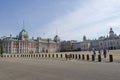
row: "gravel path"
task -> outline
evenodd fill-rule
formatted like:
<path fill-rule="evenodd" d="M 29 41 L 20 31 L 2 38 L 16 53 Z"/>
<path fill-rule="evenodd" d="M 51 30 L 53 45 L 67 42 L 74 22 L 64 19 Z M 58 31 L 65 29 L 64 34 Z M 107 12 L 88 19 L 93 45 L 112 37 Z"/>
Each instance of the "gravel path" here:
<path fill-rule="evenodd" d="M 93 62 L 82 61 L 72 60 L 68 61 L 64 60 L 59 60 L 45 59 L 41 59 L 19 58 L 2 58 L 4 59 L 0 59 L 0 80 L 120 80 L 120 65 L 119 63 L 115 63 Z"/>

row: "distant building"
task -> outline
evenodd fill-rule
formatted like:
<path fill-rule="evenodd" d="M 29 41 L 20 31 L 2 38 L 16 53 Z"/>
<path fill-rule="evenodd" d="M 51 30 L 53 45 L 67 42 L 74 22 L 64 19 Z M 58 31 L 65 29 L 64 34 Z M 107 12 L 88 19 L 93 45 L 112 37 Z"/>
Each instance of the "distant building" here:
<path fill-rule="evenodd" d="M 42 37 L 37 37 L 37 39 L 31 38 L 33 39 L 29 39 L 29 37 L 28 32 L 24 29 L 22 29 L 18 36 L 14 37 L 13 38 L 11 34 L 9 37 L 1 37 L 2 43 L 2 45 L 4 53 L 45 53 L 52 52 L 69 51 L 79 51 L 83 50 L 81 51 L 92 50 L 94 48 L 95 50 L 104 49 L 109 49 L 111 50 L 116 49 L 120 49 L 120 35 L 116 35 L 113 30 L 114 29 L 110 28 L 109 35 L 105 37 L 102 36 L 97 39 L 93 40 L 91 40 L 87 39 L 85 35 L 83 37 L 83 41 L 79 42 L 75 40 L 67 41 L 61 41 L 60 43 L 60 39 L 58 35 L 55 36 L 53 40 L 49 38 L 45 39 L 41 38 Z"/>
<path fill-rule="evenodd" d="M 64 48 L 60 50 L 67 50 L 67 49 L 71 50 L 69 49 L 74 50 L 78 50 L 79 49 L 83 51 L 90 50 L 92 50 L 94 48 L 96 50 L 103 49 L 107 49 L 111 50 L 116 49 L 120 49 L 120 35 L 116 35 L 113 30 L 114 29 L 110 28 L 109 35 L 110 36 L 104 37 L 99 37 L 99 39 L 91 40 L 87 39 L 85 35 L 83 37 L 83 41 L 79 42 L 73 42 L 75 43 L 68 41 L 60 43 L 62 44 L 61 47 Z"/>
<path fill-rule="evenodd" d="M 99 40 L 99 48 L 102 49 L 120 49 L 120 35 L 116 35 L 112 29 L 113 28 L 110 28 L 109 35 L 110 36 L 104 37 L 100 37 Z"/>
<path fill-rule="evenodd" d="M 76 43 L 72 43 L 72 50 L 76 51 L 80 51 L 81 50 L 80 46 L 81 48 L 80 43 L 81 42 L 74 42 Z"/>
<path fill-rule="evenodd" d="M 72 42 L 70 41 L 62 41 L 61 44 L 61 51 L 71 51 L 72 49 Z"/>
<path fill-rule="evenodd" d="M 60 49 L 60 44 L 59 46 L 60 39 L 57 34 L 54 39 L 55 40 L 49 39 L 51 38 L 43 39 L 41 37 L 37 37 L 37 39 L 31 38 L 33 39 L 29 39 L 29 37 L 28 32 L 24 29 L 23 28 L 19 34 L 20 35 L 16 37 L 12 37 L 12 35 L 9 36 L 11 37 L 2 37 L 2 44 L 4 53 L 43 53 L 54 52 L 58 52 Z"/>

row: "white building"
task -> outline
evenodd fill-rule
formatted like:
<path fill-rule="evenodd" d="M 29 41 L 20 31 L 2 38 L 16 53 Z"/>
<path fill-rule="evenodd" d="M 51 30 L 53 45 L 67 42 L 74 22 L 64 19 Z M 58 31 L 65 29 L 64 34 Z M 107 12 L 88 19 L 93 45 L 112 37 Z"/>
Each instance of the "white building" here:
<path fill-rule="evenodd" d="M 110 36 L 103 37 L 99 37 L 99 39 L 92 40 L 88 40 L 85 35 L 84 37 L 83 35 L 83 41 L 74 43 L 72 43 L 72 50 L 76 50 L 79 49 L 84 51 L 87 50 L 92 50 L 94 47 L 95 50 L 104 49 L 111 49 L 109 50 L 116 49 L 120 49 L 120 35 L 116 35 L 113 30 L 114 29 L 110 28 L 109 35 Z"/>
<path fill-rule="evenodd" d="M 39 37 L 36 39 L 29 39 L 29 37 L 28 32 L 24 29 L 23 28 L 19 34 L 20 35 L 16 37 L 12 37 L 12 35 L 9 36 L 11 37 L 4 37 L 2 40 L 2 45 L 4 53 L 43 53 L 54 52 L 58 52 L 60 47 L 59 46 L 60 38 L 56 35 L 54 38 L 54 40 L 50 39 L 51 38 L 43 39 L 40 37 Z"/>

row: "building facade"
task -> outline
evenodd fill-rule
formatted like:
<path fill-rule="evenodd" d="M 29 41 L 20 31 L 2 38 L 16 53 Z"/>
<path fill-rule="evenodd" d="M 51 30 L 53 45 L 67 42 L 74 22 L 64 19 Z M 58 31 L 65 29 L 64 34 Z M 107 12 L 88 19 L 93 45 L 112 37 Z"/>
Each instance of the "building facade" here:
<path fill-rule="evenodd" d="M 61 51 L 71 51 L 72 49 L 72 42 L 70 41 L 62 41 L 61 44 Z"/>
<path fill-rule="evenodd" d="M 83 41 L 74 43 L 70 42 L 71 41 L 67 41 L 71 43 L 70 44 L 69 47 L 73 49 L 70 50 L 75 50 L 79 49 L 83 51 L 95 49 L 95 50 L 104 49 L 114 50 L 113 49 L 115 50 L 116 49 L 120 49 L 120 35 L 116 35 L 113 30 L 114 29 L 110 28 L 109 35 L 105 37 L 102 36 L 97 39 L 93 40 L 87 39 L 86 36 L 83 36 Z M 63 42 L 61 47 L 65 47 L 67 45 L 64 43 Z M 65 51 L 65 48 L 64 49 Z"/>
<path fill-rule="evenodd" d="M 59 46 L 60 38 L 56 35 L 54 38 L 54 40 L 50 39 L 51 38 L 44 39 L 40 37 L 37 37 L 37 39 L 29 39 L 29 37 L 28 32 L 24 29 L 23 28 L 19 34 L 20 35 L 16 37 L 12 37 L 12 35 L 9 36 L 11 37 L 4 37 L 2 40 L 2 45 L 4 53 L 46 53 L 50 52 L 48 53 L 52 52 L 50 53 L 54 52 L 58 52 L 60 47 Z"/>

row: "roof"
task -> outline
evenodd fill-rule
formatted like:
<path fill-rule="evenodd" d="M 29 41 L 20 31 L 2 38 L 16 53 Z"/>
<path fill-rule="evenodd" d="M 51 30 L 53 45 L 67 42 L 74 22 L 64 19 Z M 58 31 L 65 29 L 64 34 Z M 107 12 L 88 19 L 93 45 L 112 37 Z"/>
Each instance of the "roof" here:
<path fill-rule="evenodd" d="M 28 32 L 24 29 L 23 28 L 19 34 L 20 35 L 28 35 Z"/>

